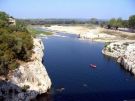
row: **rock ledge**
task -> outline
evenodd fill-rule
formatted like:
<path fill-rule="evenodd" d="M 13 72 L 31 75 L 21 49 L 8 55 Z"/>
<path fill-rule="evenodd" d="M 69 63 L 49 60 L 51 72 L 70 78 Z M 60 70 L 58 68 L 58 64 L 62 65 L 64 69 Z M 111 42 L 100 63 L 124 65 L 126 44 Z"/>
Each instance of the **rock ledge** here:
<path fill-rule="evenodd" d="M 118 60 L 116 61 L 118 62 L 127 70 L 134 74 L 135 74 L 135 42 L 128 42 L 123 41 L 119 42 L 116 42 L 108 44 L 102 51 L 102 53 L 108 56 L 110 56 Z"/>
<path fill-rule="evenodd" d="M 0 86 L 1 93 L 0 91 L 0 96 L 2 99 L 6 99 L 6 100 L 10 98 L 10 101 L 29 101 L 29 100 L 34 98 L 39 94 L 46 93 L 49 88 L 50 90 L 51 85 L 51 81 L 45 68 L 43 64 L 42 63 L 42 59 L 44 54 L 43 49 L 44 51 L 44 46 L 41 40 L 41 39 L 34 38 L 33 40 L 34 44 L 34 49 L 33 47 L 34 54 L 32 56 L 32 61 L 25 63 L 21 64 L 20 67 L 13 71 L 12 75 L 10 76 L 10 80 L 1 82 L 1 88 Z M 7 94 L 6 95 L 2 93 L 3 92 L 7 92 Z"/>

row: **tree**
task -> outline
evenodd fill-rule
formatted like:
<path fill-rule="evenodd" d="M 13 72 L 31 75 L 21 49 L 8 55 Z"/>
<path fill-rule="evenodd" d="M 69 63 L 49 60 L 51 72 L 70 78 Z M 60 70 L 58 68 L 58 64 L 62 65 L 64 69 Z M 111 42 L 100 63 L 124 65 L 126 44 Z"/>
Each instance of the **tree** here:
<path fill-rule="evenodd" d="M 31 35 L 27 30 L 25 25 L 23 23 L 19 22 L 17 22 L 17 24 L 13 26 L 12 26 L 8 23 L 9 21 L 9 17 L 6 13 L 2 12 L 0 12 L 0 75 L 5 75 L 5 76 L 7 75 L 9 70 L 13 70 L 18 67 L 19 63 L 19 61 L 29 61 L 32 54 L 33 42 Z"/>
<path fill-rule="evenodd" d="M 119 27 L 123 27 L 123 20 L 120 18 L 117 19 L 113 18 L 111 19 L 110 19 L 108 23 L 109 25 L 117 30 Z"/>
<path fill-rule="evenodd" d="M 4 12 L 0 12 L 0 20 L 7 21 L 8 21 L 8 17 L 10 17 Z"/>
<path fill-rule="evenodd" d="M 116 26 L 121 27 L 123 27 L 123 20 L 120 18 L 119 17 L 116 21 Z"/>
<path fill-rule="evenodd" d="M 98 25 L 99 23 L 97 19 L 95 18 L 91 18 L 90 21 L 90 23 Z"/>
<path fill-rule="evenodd" d="M 4 12 L 0 12 L 0 28 L 3 27 L 7 26 L 8 24 L 8 20 L 9 16 Z"/>
<path fill-rule="evenodd" d="M 129 27 L 128 20 L 123 20 L 122 25 L 122 27 L 127 28 Z"/>
<path fill-rule="evenodd" d="M 117 19 L 113 18 L 109 20 L 108 24 L 111 26 L 115 26 L 116 24 L 116 20 Z"/>
<path fill-rule="evenodd" d="M 130 28 L 135 29 L 135 15 L 133 15 L 129 17 L 129 19 L 128 23 Z"/>

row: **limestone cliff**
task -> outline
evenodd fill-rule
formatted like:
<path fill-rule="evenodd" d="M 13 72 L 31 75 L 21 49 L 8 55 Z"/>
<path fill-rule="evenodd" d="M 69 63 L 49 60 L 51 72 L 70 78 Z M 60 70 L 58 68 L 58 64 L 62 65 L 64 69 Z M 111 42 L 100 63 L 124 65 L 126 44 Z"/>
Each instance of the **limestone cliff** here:
<path fill-rule="evenodd" d="M 123 65 L 124 68 L 134 74 L 135 74 L 135 42 L 131 41 L 127 42 L 128 41 L 120 41 L 122 42 L 117 42 L 111 43 L 105 47 L 102 51 L 103 54 L 113 57 L 117 59 L 117 63 L 118 62 L 122 65 Z"/>
<path fill-rule="evenodd" d="M 20 67 L 13 71 L 12 75 L 10 76 L 10 80 L 7 81 L 0 84 L 1 85 L 0 90 L 1 90 L 0 95 L 2 97 L 4 97 L 4 99 L 8 99 L 7 95 L 12 95 L 12 96 L 10 96 L 11 99 L 9 100 L 14 101 L 22 100 L 24 101 L 28 101 L 33 98 L 37 96 L 39 94 L 47 92 L 48 88 L 49 90 L 51 86 L 51 81 L 45 68 L 43 64 L 42 65 L 42 60 L 44 53 L 43 54 L 44 47 L 42 42 L 41 39 L 33 39 L 34 44 L 34 48 L 33 49 L 34 53 L 33 53 L 31 61 L 26 63 L 22 63 L 20 66 Z M 12 93 L 10 94 L 4 95 L 3 95 L 2 91 L 10 93 L 10 90 L 12 90 Z M 14 93 L 16 93 L 13 95 L 12 94 Z"/>

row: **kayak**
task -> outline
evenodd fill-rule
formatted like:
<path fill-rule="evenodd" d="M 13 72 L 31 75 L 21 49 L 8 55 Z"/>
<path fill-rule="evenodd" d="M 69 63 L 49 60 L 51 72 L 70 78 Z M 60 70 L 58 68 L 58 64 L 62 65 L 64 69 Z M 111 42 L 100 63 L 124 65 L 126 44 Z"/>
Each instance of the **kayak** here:
<path fill-rule="evenodd" d="M 96 65 L 92 64 L 90 64 L 90 67 L 96 68 Z"/>

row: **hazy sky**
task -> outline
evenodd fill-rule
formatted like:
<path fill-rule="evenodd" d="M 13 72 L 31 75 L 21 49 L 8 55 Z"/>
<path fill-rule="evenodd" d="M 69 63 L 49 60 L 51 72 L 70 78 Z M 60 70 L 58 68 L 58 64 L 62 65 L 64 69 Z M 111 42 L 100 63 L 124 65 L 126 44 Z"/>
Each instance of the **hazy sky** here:
<path fill-rule="evenodd" d="M 128 19 L 129 16 L 135 14 L 135 0 L 0 0 L 0 10 L 4 11 L 13 16 L 17 18 L 91 18 L 93 17 L 103 19 L 108 19 L 114 17 L 121 17 L 124 19 Z"/>

